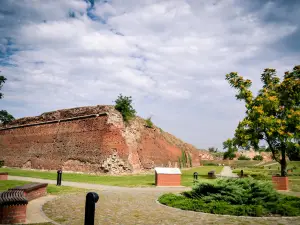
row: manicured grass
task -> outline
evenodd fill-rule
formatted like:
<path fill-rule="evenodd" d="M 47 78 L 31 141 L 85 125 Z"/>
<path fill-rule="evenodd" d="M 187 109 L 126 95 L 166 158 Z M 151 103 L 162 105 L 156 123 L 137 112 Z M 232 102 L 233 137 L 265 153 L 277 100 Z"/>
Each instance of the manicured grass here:
<path fill-rule="evenodd" d="M 298 178 L 289 178 L 289 182 L 290 190 L 294 192 L 299 192 L 300 194 L 300 177 Z"/>
<path fill-rule="evenodd" d="M 192 186 L 193 182 L 193 173 L 196 172 L 198 173 L 198 178 L 199 182 L 205 181 L 206 182 L 212 182 L 215 180 L 213 179 L 208 179 L 208 172 L 212 170 L 213 170 L 218 174 L 222 171 L 223 167 L 224 166 L 201 166 L 203 167 L 198 167 L 190 169 L 185 169 L 181 170 L 182 172 L 182 180 L 181 184 L 184 186 Z"/>
<path fill-rule="evenodd" d="M 23 185 L 31 182 L 22 181 L 8 180 L 1 180 L 0 183 L 0 192 L 2 192 L 14 187 Z"/>
<path fill-rule="evenodd" d="M 155 178 L 154 174 L 140 175 L 124 175 L 120 176 L 98 175 L 81 174 L 71 173 L 63 173 L 62 177 L 63 181 L 68 181 L 88 183 L 108 185 L 115 186 L 139 187 L 148 186 L 154 186 Z M 189 169 L 182 169 L 182 185 L 187 186 L 192 186 L 193 182 L 193 173 L 197 171 L 199 175 L 199 179 L 207 180 L 207 172 L 214 169 L 216 173 L 220 173 L 223 167 L 213 166 L 206 166 Z M 0 168 L 0 172 L 8 172 L 12 176 L 18 176 L 38 178 L 45 179 L 56 180 L 57 176 L 57 172 L 27 170 L 11 168 Z"/>
<path fill-rule="evenodd" d="M 256 165 L 260 163 L 260 161 L 250 160 L 201 160 L 201 162 L 203 165 L 212 164 L 216 165 L 220 164 L 222 165 L 234 167 L 245 166 L 252 166 Z"/>
<path fill-rule="evenodd" d="M 59 195 L 63 194 L 80 192 L 85 191 L 85 189 L 75 188 L 76 187 L 61 186 L 57 186 L 52 184 L 48 184 L 47 188 L 47 192 L 48 194 Z M 4 180 L 0 181 L 0 192 L 5 191 L 9 189 L 17 186 L 21 186 L 30 182 L 25 181 L 7 180 Z"/>

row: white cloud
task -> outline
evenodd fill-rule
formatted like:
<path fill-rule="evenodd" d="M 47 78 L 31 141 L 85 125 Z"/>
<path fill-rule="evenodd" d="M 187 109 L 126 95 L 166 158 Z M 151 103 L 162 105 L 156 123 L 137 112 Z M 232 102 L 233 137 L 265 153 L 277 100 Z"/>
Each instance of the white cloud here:
<path fill-rule="evenodd" d="M 300 53 L 283 56 L 270 46 L 296 31 L 300 23 L 288 21 L 269 23 L 261 18 L 273 9 L 280 11 L 276 5 L 268 4 L 256 11 L 248 11 L 239 1 L 231 0 L 222 1 L 172 0 L 123 1 L 115 0 L 110 3 L 96 2 L 92 13 L 103 20 L 92 21 L 85 12 L 89 6 L 86 2 L 79 0 L 56 0 L 49 3 L 41 0 L 29 4 L 24 1 L 5 1 L 3 5 L 5 10 L 15 13 L 0 16 L 0 53 L 7 53 L 12 46 L 17 49 L 8 61 L 17 67 L 0 66 L 8 81 L 4 87 L 5 99 L 0 102 L 3 107 L 17 116 L 27 116 L 55 109 L 86 105 L 111 104 L 116 96 L 120 93 L 133 96 L 139 115 L 149 116 L 150 112 L 155 114 L 154 120 L 159 126 L 200 147 L 207 147 L 213 145 L 221 147 L 223 139 L 231 136 L 238 121 L 243 115 L 243 104 L 234 100 L 234 93 L 224 79 L 225 73 L 236 71 L 258 83 L 262 68 L 273 66 L 281 71 L 289 69 L 296 63 Z M 76 18 L 68 17 L 69 12 L 74 12 Z M 11 37 L 12 43 L 9 47 L 7 37 Z M 253 87 L 256 91 L 259 85 L 255 83 Z M 25 109 L 21 111 L 19 105 L 24 105 Z"/>

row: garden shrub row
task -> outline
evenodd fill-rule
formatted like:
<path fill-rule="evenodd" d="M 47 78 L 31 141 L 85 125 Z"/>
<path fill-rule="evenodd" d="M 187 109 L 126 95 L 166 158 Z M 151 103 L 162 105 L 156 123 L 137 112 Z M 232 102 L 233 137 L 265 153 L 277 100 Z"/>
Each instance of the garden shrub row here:
<path fill-rule="evenodd" d="M 254 180 L 253 178 L 245 178 L 243 179 L 222 179 L 218 180 L 214 183 L 201 183 L 193 187 L 192 191 L 184 192 L 180 195 L 171 194 L 165 194 L 159 198 L 159 202 L 165 205 L 178 208 L 185 210 L 190 210 L 216 214 L 221 214 L 241 216 L 300 216 L 300 198 L 289 196 L 287 196 L 280 194 L 275 190 L 270 182 Z"/>

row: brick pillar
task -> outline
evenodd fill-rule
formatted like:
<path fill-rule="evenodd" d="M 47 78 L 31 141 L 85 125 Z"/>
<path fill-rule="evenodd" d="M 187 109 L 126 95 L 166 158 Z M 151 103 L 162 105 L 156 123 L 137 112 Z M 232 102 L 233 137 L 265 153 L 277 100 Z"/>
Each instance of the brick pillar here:
<path fill-rule="evenodd" d="M 11 224 L 22 223 L 26 223 L 26 212 L 27 204 L 22 204 L 20 205 L 1 205 L 0 208 L 0 224 Z"/>
<path fill-rule="evenodd" d="M 288 190 L 288 177 L 274 176 L 272 177 L 272 181 L 277 191 L 278 190 Z"/>
<path fill-rule="evenodd" d="M 7 180 L 8 178 L 8 173 L 6 172 L 1 172 L 0 175 L 0 180 Z"/>

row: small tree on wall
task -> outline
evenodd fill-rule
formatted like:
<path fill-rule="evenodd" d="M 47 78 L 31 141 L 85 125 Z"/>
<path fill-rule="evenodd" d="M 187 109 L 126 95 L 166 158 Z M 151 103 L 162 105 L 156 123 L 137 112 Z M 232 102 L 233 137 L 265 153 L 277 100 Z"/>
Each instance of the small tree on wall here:
<path fill-rule="evenodd" d="M 300 65 L 294 67 L 291 72 L 286 72 L 282 81 L 277 77 L 275 69 L 266 68 L 261 75 L 261 79 L 263 86 L 255 98 L 249 89 L 252 83 L 251 81 L 240 76 L 235 72 L 226 75 L 226 79 L 232 87 L 238 90 L 237 99 L 245 101 L 246 111 L 246 117 L 239 123 L 235 133 L 236 145 L 243 147 L 248 146 L 253 146 L 258 151 L 260 141 L 263 140 L 268 143 L 268 147 L 272 153 L 273 157 L 281 166 L 281 176 L 287 176 L 287 164 L 286 155 L 289 155 L 291 151 L 298 155 L 300 148 Z"/>
<path fill-rule="evenodd" d="M 129 122 L 129 120 L 135 117 L 136 112 L 132 105 L 132 97 L 130 96 L 123 96 L 121 93 L 115 101 L 115 109 L 119 111 L 122 115 L 123 119 L 125 122 Z"/>

